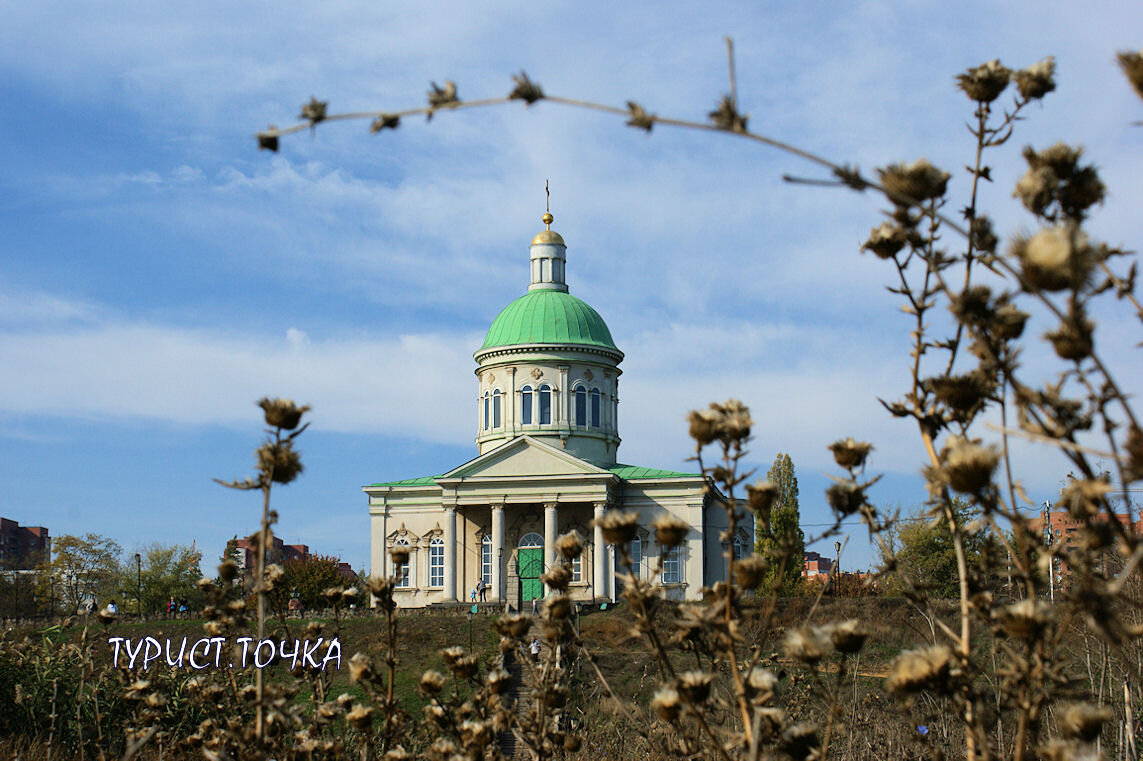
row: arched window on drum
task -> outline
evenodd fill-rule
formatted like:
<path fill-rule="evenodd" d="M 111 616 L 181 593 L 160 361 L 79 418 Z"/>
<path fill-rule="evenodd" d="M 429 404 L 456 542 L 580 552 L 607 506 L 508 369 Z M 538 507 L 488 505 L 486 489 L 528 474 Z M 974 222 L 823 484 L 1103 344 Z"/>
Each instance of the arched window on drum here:
<path fill-rule="evenodd" d="M 521 414 L 520 419 L 522 425 L 531 425 L 533 421 L 533 390 L 531 386 L 525 385 L 521 390 Z"/>
<path fill-rule="evenodd" d="M 575 405 L 575 425 L 579 427 L 587 427 L 587 390 L 582 386 L 577 386 L 574 391 Z"/>

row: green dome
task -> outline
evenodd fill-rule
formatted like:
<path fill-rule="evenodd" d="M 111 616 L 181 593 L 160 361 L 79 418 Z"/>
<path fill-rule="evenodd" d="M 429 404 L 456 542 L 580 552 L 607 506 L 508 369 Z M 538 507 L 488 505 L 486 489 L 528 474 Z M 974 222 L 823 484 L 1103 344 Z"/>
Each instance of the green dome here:
<path fill-rule="evenodd" d="M 504 308 L 490 326 L 481 350 L 495 347 L 528 344 L 575 344 L 602 347 L 618 351 L 606 323 L 592 307 L 582 300 L 562 291 L 543 289 L 530 291 Z"/>

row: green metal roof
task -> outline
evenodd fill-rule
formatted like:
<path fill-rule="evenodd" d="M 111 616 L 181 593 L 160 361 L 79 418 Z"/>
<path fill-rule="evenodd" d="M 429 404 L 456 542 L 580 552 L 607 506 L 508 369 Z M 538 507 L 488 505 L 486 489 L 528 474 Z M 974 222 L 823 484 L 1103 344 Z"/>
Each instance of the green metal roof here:
<path fill-rule="evenodd" d="M 689 473 L 660 469 L 620 464 L 608 469 L 611 472 L 625 480 L 634 480 L 668 478 L 699 478 L 701 474 Z"/>
<path fill-rule="evenodd" d="M 368 485 L 372 487 L 415 486 L 421 486 L 434 485 L 440 476 L 431 476 L 384 482 L 375 483 Z"/>
<path fill-rule="evenodd" d="M 573 344 L 597 346 L 618 351 L 606 323 L 594 309 L 584 301 L 559 290 L 533 290 L 517 299 L 504 308 L 490 326 L 481 349 L 524 344 Z"/>

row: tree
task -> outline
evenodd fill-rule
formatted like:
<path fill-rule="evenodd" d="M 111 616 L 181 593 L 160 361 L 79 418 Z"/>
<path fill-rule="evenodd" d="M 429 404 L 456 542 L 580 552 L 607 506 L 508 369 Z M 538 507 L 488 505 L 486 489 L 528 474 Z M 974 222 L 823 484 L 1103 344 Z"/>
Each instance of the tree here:
<path fill-rule="evenodd" d="M 156 542 L 140 552 L 142 561 L 140 574 L 132 558 L 121 568 L 121 588 L 129 591 L 129 597 L 134 595 L 138 583 L 140 587 L 142 610 L 149 614 L 164 612 L 170 599 L 180 600 L 185 597 L 193 608 L 201 595 L 196 584 L 201 577 L 200 562 L 202 555 L 190 547 L 175 544 L 167 546 Z"/>
<path fill-rule="evenodd" d="M 959 593 L 959 580 L 953 534 L 948 521 L 941 517 L 935 519 L 923 509 L 919 509 L 910 516 L 902 520 L 891 529 L 887 545 L 881 548 L 882 561 L 896 567 L 888 582 L 890 592 L 899 594 L 908 590 L 924 589 L 931 598 L 956 598 Z M 993 541 L 984 533 L 969 533 L 962 529 L 975 519 L 977 512 L 968 501 L 958 497 L 952 500 L 957 522 L 964 539 L 966 559 L 970 574 L 987 564 L 982 562 Z M 984 580 L 973 577 L 978 588 L 985 585 Z"/>
<path fill-rule="evenodd" d="M 53 598 L 62 600 L 66 610 L 73 611 L 88 599 L 103 602 L 119 595 L 119 559 L 122 548 L 114 540 L 90 532 L 83 537 L 64 535 L 53 541 L 54 559 L 44 568 L 47 572 L 42 576 L 40 586 L 50 585 L 54 587 Z M 44 591 L 40 599 L 46 599 L 49 595 Z"/>
<path fill-rule="evenodd" d="M 777 487 L 777 496 L 771 509 L 769 524 L 757 523 L 755 552 L 771 561 L 771 565 L 764 579 L 761 589 L 765 593 L 775 590 L 791 595 L 799 589 L 803 568 L 804 546 L 804 535 L 801 529 L 798 498 L 798 487 L 794 464 L 788 454 L 779 453 L 768 472 L 767 479 Z"/>
<path fill-rule="evenodd" d="M 269 595 L 272 608 L 279 612 L 285 609 L 290 598 L 295 595 L 304 609 L 327 608 L 330 603 L 323 595 L 328 588 L 349 586 L 338 570 L 339 559 L 332 556 L 315 555 L 302 559 L 289 559 L 283 565 L 283 576 L 275 582 L 273 591 Z"/>

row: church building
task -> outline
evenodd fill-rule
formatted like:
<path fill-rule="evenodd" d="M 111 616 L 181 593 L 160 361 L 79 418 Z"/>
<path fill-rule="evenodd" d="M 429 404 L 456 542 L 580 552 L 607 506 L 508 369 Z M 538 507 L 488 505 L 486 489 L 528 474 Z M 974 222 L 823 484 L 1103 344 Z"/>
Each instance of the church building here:
<path fill-rule="evenodd" d="M 555 541 L 560 534 L 577 531 L 586 549 L 572 566 L 572 599 L 597 603 L 616 598 L 615 576 L 629 571 L 592 521 L 613 510 L 637 511 L 640 529 L 630 548 L 633 573 L 662 586 L 671 599 L 699 599 L 702 588 L 726 577 L 724 508 L 705 492 L 701 475 L 619 463 L 619 365 L 623 357 L 602 317 L 586 302 L 570 294 L 565 280 L 566 244 L 560 234 L 551 230 L 552 214 L 544 214 L 545 227 L 531 240 L 529 290 L 498 313 L 476 353 L 476 457 L 442 474 L 366 485 L 371 523 L 371 567 L 398 575 L 396 598 L 401 608 L 465 602 L 483 579 L 489 602 L 506 603 L 515 610 L 546 593 L 540 575 L 557 560 Z M 686 543 L 669 551 L 655 545 L 652 522 L 667 512 L 690 524 Z M 390 554 L 395 545 L 409 548 L 409 562 L 391 569 Z M 744 531 L 733 539 L 737 555 L 752 550 L 752 538 Z"/>

